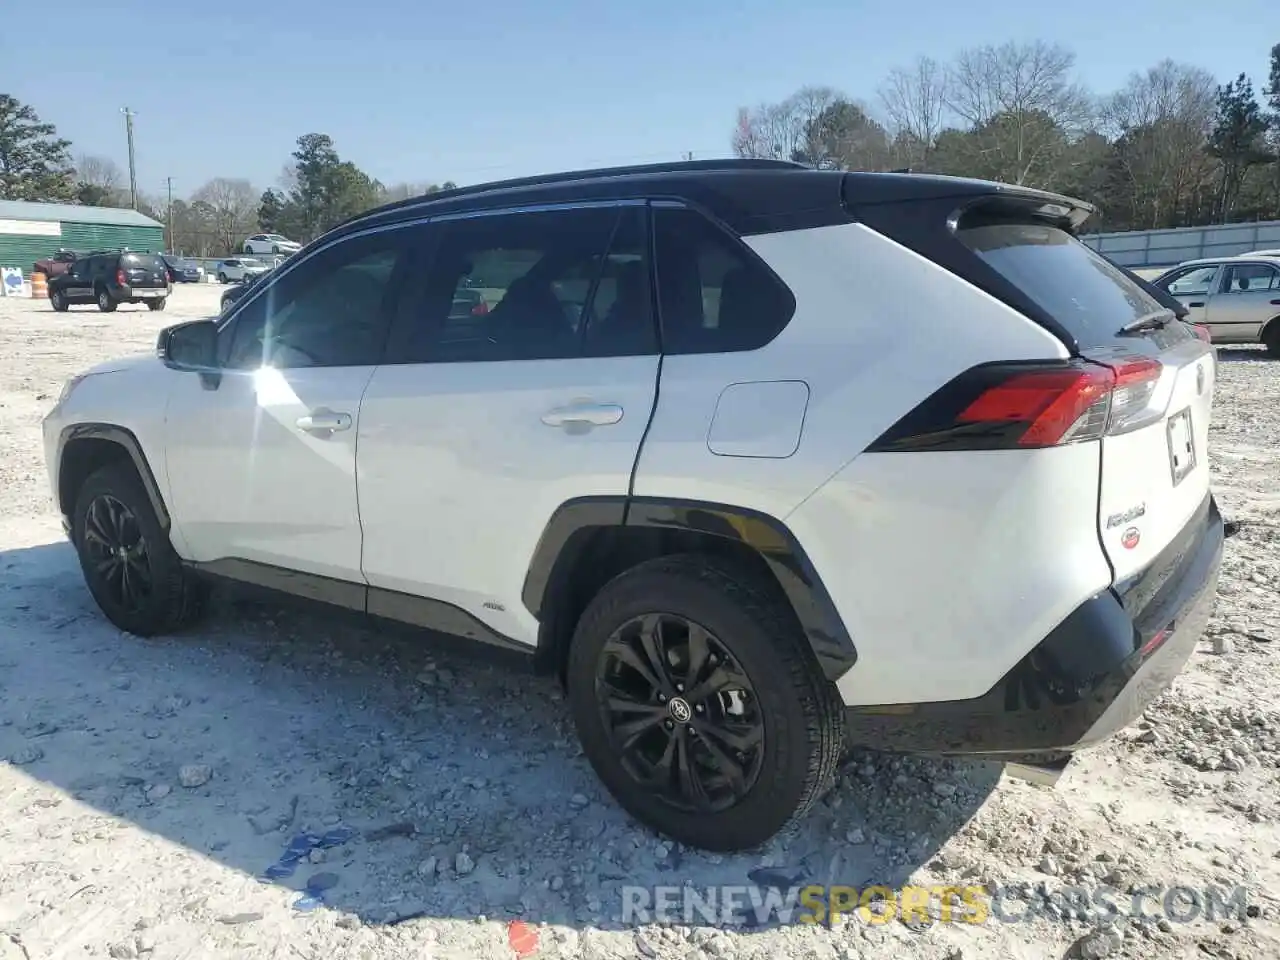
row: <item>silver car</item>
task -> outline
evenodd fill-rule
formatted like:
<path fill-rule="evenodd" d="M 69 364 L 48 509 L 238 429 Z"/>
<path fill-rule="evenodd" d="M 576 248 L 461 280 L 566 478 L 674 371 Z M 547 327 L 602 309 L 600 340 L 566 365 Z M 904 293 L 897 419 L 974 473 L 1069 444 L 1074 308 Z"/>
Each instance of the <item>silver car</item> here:
<path fill-rule="evenodd" d="M 1190 311 L 1187 321 L 1205 326 L 1215 344 L 1264 343 L 1272 356 L 1280 357 L 1280 256 L 1251 255 L 1211 258 L 1184 262 L 1155 278 L 1151 283 L 1166 290 Z"/>

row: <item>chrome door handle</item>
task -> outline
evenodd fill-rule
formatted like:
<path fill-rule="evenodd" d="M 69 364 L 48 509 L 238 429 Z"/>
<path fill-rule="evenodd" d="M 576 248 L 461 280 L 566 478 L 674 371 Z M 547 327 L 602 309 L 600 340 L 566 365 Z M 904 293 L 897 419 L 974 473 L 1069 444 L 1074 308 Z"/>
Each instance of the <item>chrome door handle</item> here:
<path fill-rule="evenodd" d="M 349 429 L 353 423 L 350 414 L 323 410 L 317 410 L 296 420 L 297 429 L 307 432 L 323 432 L 330 433 Z"/>
<path fill-rule="evenodd" d="M 544 414 L 541 419 L 544 424 L 555 427 L 586 427 L 616 424 L 623 418 L 623 409 L 620 405 L 612 404 L 579 403 L 553 409 Z"/>

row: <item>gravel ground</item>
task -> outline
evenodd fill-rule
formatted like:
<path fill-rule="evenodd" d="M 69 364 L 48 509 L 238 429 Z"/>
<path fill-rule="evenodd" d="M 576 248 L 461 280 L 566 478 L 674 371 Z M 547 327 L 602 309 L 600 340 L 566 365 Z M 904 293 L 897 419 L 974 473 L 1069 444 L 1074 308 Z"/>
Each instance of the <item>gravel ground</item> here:
<path fill-rule="evenodd" d="M 302 958 L 643 957 L 799 958 L 1280 957 L 1277 775 L 1280 530 L 1280 365 L 1249 349 L 1222 350 L 1211 465 L 1224 511 L 1243 525 L 1228 545 L 1220 602 L 1207 636 L 1172 692 L 1115 742 L 1081 756 L 1053 791 L 1003 779 L 998 767 L 855 755 L 829 799 L 791 832 L 749 856 L 712 856 L 671 846 L 629 822 L 603 792 L 579 751 L 558 689 L 489 654 L 247 601 L 219 600 L 211 621 L 182 637 L 150 642 L 117 633 L 93 608 L 48 497 L 38 426 L 66 377 L 108 355 L 151 349 L 161 325 L 214 312 L 219 287 L 179 287 L 164 315 L 127 307 L 110 316 L 87 307 L 56 315 L 43 302 L 0 300 L 0 759 L 0 938 L 0 960 L 95 956 Z M 1004 911 L 1023 922 L 850 921 L 834 925 L 661 925 L 622 921 L 623 885 L 693 886 L 794 883 L 1028 886 Z M 1091 917 L 1063 901 L 1062 887 L 1111 890 L 1126 909 L 1133 889 L 1245 885 L 1248 916 L 1176 922 L 1148 900 L 1145 921 Z M 329 843 L 266 878 L 294 836 L 309 833 Z"/>

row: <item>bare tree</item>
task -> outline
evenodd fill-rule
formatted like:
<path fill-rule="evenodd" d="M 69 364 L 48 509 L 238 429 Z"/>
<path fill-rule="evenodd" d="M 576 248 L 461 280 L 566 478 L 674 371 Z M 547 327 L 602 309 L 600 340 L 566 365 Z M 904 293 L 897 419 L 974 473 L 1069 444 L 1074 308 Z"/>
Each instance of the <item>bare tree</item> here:
<path fill-rule="evenodd" d="M 1153 228 L 1178 225 L 1180 212 L 1212 177 L 1212 164 L 1203 146 L 1213 125 L 1216 106 L 1216 82 L 1212 75 L 1199 68 L 1165 60 L 1141 74 L 1133 73 L 1124 88 L 1104 101 L 1103 119 L 1114 142 L 1116 158 L 1126 180 L 1132 205 L 1131 222 L 1134 227 Z"/>
<path fill-rule="evenodd" d="M 228 252 L 236 250 L 245 235 L 252 232 L 256 224 L 256 214 L 260 197 L 247 179 L 215 178 L 204 185 L 192 197 L 193 202 L 207 204 L 217 242 Z"/>
<path fill-rule="evenodd" d="M 736 156 L 796 160 L 813 154 L 812 137 L 818 118 L 844 98 L 831 87 L 807 86 L 781 102 L 740 109 L 736 128 L 732 140 L 732 146 Z"/>
<path fill-rule="evenodd" d="M 979 136 L 968 143 L 978 148 L 978 155 L 965 160 L 986 176 L 1019 184 L 1040 185 L 1052 182 L 1056 164 L 1073 140 L 1088 130 L 1094 114 L 1092 97 L 1072 79 L 1075 55 L 1059 45 L 1037 41 L 1029 44 L 1007 43 L 1000 46 L 985 46 L 962 51 L 948 74 L 945 103 Z"/>
<path fill-rule="evenodd" d="M 94 155 L 80 154 L 76 159 L 74 164 L 77 181 L 111 192 L 118 190 L 124 179 L 121 169 L 112 159 Z"/>
<path fill-rule="evenodd" d="M 948 73 L 945 66 L 930 58 L 921 56 L 908 68 L 895 68 L 880 89 L 879 96 L 890 122 L 891 130 L 902 155 L 900 159 L 909 167 L 927 167 L 938 137 L 944 128 L 947 114 Z"/>

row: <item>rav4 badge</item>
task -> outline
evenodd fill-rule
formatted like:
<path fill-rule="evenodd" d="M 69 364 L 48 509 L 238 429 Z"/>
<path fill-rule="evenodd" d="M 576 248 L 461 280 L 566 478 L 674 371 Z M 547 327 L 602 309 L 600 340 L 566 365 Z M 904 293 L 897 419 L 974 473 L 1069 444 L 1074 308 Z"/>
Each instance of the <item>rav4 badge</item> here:
<path fill-rule="evenodd" d="M 1137 527 L 1131 527 L 1125 530 L 1121 538 L 1121 544 L 1126 549 L 1134 549 L 1140 541 L 1140 533 Z"/>

